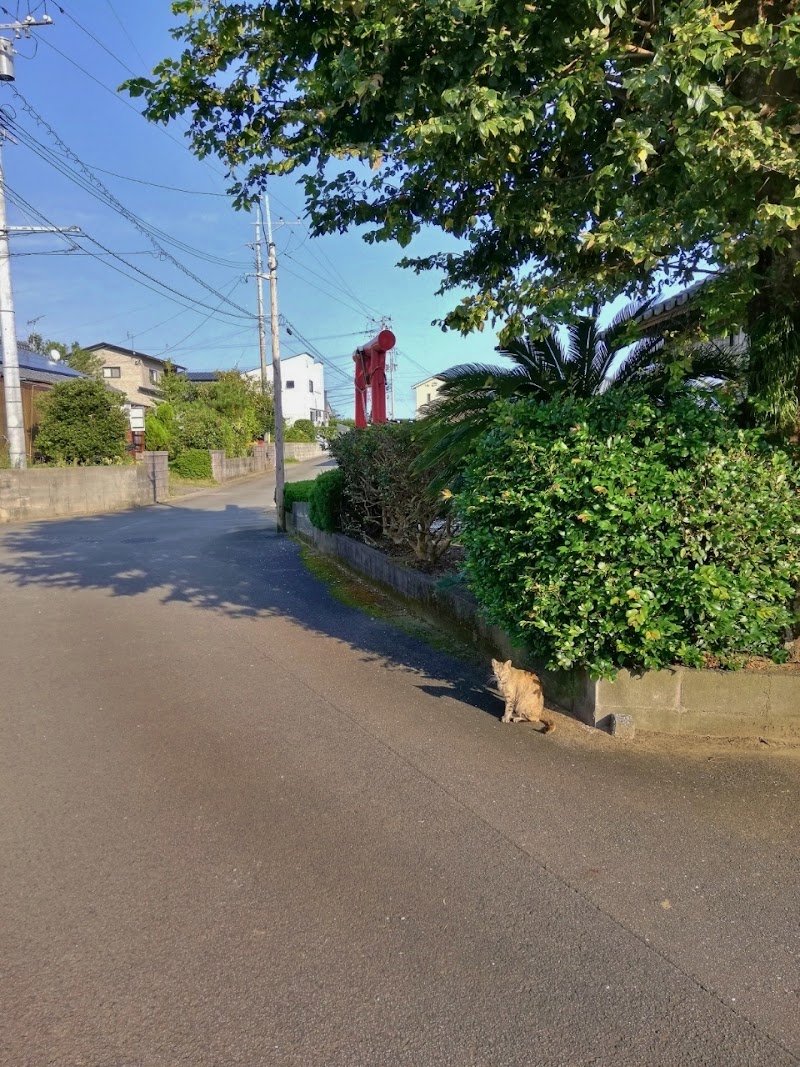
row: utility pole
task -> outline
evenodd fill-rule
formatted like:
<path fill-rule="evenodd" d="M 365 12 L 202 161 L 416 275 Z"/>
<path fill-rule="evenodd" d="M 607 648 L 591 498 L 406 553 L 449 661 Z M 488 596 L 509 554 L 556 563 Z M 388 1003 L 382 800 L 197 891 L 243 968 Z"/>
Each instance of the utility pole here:
<path fill-rule="evenodd" d="M 267 392 L 266 336 L 265 331 L 263 296 L 262 280 L 263 282 L 261 249 L 263 226 L 261 208 L 259 203 L 257 210 L 255 242 L 258 324 L 261 382 L 262 395 Z"/>
<path fill-rule="evenodd" d="M 269 196 L 265 192 L 265 202 L 267 223 L 269 283 L 270 291 L 270 314 L 275 430 L 276 478 L 276 497 L 277 523 L 279 531 L 285 529 L 284 508 L 284 441 L 282 407 L 282 382 L 280 360 L 279 320 L 277 286 L 277 258 L 273 235 Z"/>
<path fill-rule="evenodd" d="M 9 232 L 7 221 L 5 195 L 5 180 L 0 151 L 0 337 L 3 353 L 3 378 L 6 430 L 10 467 L 24 469 L 27 465 L 27 454 L 17 344 L 15 314 L 10 263 Z M 0 38 L 0 81 L 11 82 L 15 80 L 13 42 L 7 38 Z M 0 25 L 0 30 L 11 30 L 19 37 L 24 33 L 30 37 L 30 27 L 52 24 L 49 15 L 38 21 L 29 15 L 25 20 Z M 0 133 L 0 146 L 7 135 L 3 129 Z"/>

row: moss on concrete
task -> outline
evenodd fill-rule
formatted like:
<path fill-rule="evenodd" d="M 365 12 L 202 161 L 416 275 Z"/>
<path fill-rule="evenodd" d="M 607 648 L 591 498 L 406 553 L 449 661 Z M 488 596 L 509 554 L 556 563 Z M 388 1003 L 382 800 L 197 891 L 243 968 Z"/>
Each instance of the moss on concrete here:
<path fill-rule="evenodd" d="M 424 641 L 437 650 L 474 664 L 478 657 L 475 649 L 467 643 L 459 640 L 419 612 L 408 602 L 356 574 L 333 557 L 318 551 L 306 542 L 298 539 L 302 561 L 311 573 L 326 585 L 329 591 L 340 603 L 362 611 L 372 617 L 386 622 L 409 635 Z"/>

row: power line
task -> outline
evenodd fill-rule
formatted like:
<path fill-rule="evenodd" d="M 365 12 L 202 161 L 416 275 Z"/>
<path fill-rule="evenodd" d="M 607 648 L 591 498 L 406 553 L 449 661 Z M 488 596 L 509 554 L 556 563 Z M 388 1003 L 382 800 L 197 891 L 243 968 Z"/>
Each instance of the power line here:
<path fill-rule="evenodd" d="M 124 271 L 114 263 L 90 251 L 88 253 L 100 263 L 119 273 L 124 277 L 163 297 L 165 292 L 170 293 L 170 299 L 176 299 L 183 303 L 187 310 L 195 311 L 199 308 L 211 310 L 209 305 L 176 289 L 132 264 L 91 236 L 84 233 L 82 237 L 98 247 L 109 257 L 124 265 L 146 281 L 141 280 Z M 24 212 L 28 212 L 33 219 L 53 228 L 53 223 L 20 194 L 6 184 L 5 188 L 9 196 Z M 61 234 L 62 239 L 78 247 L 74 239 Z"/>
<path fill-rule="evenodd" d="M 12 85 L 12 91 L 27 112 L 32 115 L 37 122 L 44 127 L 62 151 L 79 166 L 86 180 L 76 182 L 98 199 L 115 208 L 140 232 L 147 238 L 154 248 L 186 275 L 217 298 L 221 297 L 220 293 L 177 259 L 161 244 L 153 234 L 155 228 L 151 228 L 119 201 L 81 159 L 67 146 L 56 132 L 38 113 L 20 92 Z M 75 182 L 77 176 L 68 168 L 64 168 L 59 161 L 49 160 L 51 164 Z M 251 312 L 229 299 L 227 303 L 248 318 L 253 317 Z M 22 134 L 27 133 L 14 123 L 14 128 Z M 97 189 L 88 188 L 87 181 Z"/>
<path fill-rule="evenodd" d="M 121 28 L 123 33 L 130 43 L 142 64 L 146 67 L 147 63 L 138 48 L 136 44 L 113 5 L 112 0 L 106 0 L 107 5 Z"/>

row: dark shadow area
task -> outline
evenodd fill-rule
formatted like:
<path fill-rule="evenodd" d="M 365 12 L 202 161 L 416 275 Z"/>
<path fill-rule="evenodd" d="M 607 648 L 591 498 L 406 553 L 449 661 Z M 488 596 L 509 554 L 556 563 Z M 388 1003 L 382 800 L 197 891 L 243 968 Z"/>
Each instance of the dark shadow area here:
<path fill-rule="evenodd" d="M 102 590 L 117 598 L 154 594 L 162 604 L 180 603 L 241 621 L 283 616 L 311 633 L 337 638 L 368 661 L 379 661 L 388 669 L 404 669 L 447 684 L 419 687 L 434 696 L 448 696 L 499 718 L 503 704 L 487 690 L 487 668 L 477 663 L 473 668 L 387 622 L 338 601 L 325 584 L 304 567 L 297 542 L 276 532 L 273 516 L 264 509 L 229 504 L 212 511 L 207 498 L 137 511 L 0 528 L 0 583 L 64 590 Z"/>

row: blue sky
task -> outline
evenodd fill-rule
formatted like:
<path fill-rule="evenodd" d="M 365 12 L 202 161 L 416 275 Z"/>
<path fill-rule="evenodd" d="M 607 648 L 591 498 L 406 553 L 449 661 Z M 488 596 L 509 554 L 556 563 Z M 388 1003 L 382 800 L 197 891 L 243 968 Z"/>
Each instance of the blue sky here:
<path fill-rule="evenodd" d="M 64 239 L 47 235 L 13 236 L 12 259 L 18 335 L 23 339 L 32 329 L 54 340 L 87 344 L 106 341 L 175 360 L 197 370 L 257 366 L 256 286 L 252 278 L 253 216 L 231 208 L 220 164 L 196 160 L 184 142 L 185 125 L 154 127 L 137 112 L 140 105 L 115 89 L 131 73 L 146 72 L 177 47 L 167 33 L 175 23 L 167 0 L 25 0 L 0 0 L 0 16 L 50 13 L 54 23 L 17 43 L 15 87 L 0 82 L 0 102 L 20 131 L 19 143 L 3 147 L 11 225 L 78 225 L 95 241 L 76 239 L 83 252 L 69 251 Z M 326 384 L 337 412 L 352 416 L 351 356 L 354 346 L 375 332 L 376 322 L 386 315 L 397 337 L 396 415 L 412 414 L 411 385 L 429 374 L 461 362 L 494 360 L 495 334 L 488 332 L 465 338 L 430 325 L 451 303 L 434 295 L 438 280 L 432 275 L 418 277 L 394 266 L 404 251 L 392 245 L 367 245 L 355 234 L 312 240 L 302 222 L 303 197 L 290 176 L 271 185 L 280 268 L 280 310 L 326 359 Z M 97 193 L 96 179 L 129 211 L 163 232 L 158 242 L 199 281 L 159 254 L 129 219 L 58 170 L 66 167 Z M 425 253 L 441 246 L 448 238 L 430 230 L 408 251 Z M 304 344 L 282 333 L 283 356 L 305 349 Z M 156 183 L 190 192 L 174 192 L 138 182 Z M 126 278 L 136 268 L 152 277 Z M 112 258 L 108 253 L 121 254 L 130 267 Z M 88 169 L 67 155 L 65 145 Z"/>

